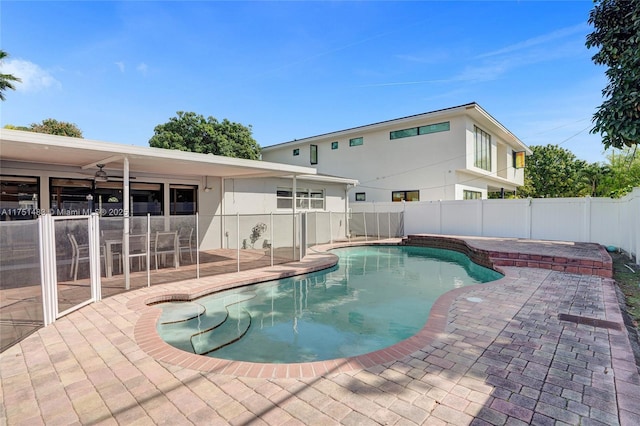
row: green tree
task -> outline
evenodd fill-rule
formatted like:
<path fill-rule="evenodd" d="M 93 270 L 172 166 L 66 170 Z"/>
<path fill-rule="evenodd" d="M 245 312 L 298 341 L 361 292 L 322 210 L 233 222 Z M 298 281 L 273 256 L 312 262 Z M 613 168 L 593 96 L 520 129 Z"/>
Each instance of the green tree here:
<path fill-rule="evenodd" d="M 193 112 L 178 111 L 176 117 L 172 117 L 167 123 L 158 125 L 154 129 L 154 135 L 149 141 L 149 145 L 153 147 L 219 155 L 238 158 L 252 159 L 256 160 L 260 158 L 260 145 L 253 139 L 251 126 L 245 126 L 225 119 L 221 122 L 211 116 L 207 118 Z"/>
<path fill-rule="evenodd" d="M 608 66 L 606 74 L 609 83 L 602 91 L 604 101 L 594 115 L 595 126 L 590 132 L 602 134 L 604 144 L 606 148 L 613 147 L 620 148 L 640 145 L 640 0 L 595 0 L 595 5 L 590 14 L 588 22 L 594 26 L 594 31 L 587 36 L 586 43 L 587 48 L 597 47 L 599 51 L 591 58 L 595 64 Z"/>
<path fill-rule="evenodd" d="M 21 79 L 10 74 L 4 74 L 0 73 L 0 100 L 3 101 L 5 100 L 4 92 L 8 89 L 15 90 L 14 82 L 21 82 Z M 0 62 L 2 62 L 8 55 L 4 50 L 0 50 Z"/>
<path fill-rule="evenodd" d="M 528 156 L 526 162 L 524 186 L 518 190 L 518 196 L 523 197 L 542 198 L 573 197 L 579 195 L 579 173 L 587 164 L 583 161 L 577 159 L 573 153 L 556 145 L 548 145 L 544 146 L 531 146 L 532 155 Z"/>
<path fill-rule="evenodd" d="M 76 124 L 67 122 L 60 121 L 51 118 L 43 120 L 41 123 L 32 123 L 29 130 L 35 132 L 62 136 L 66 136 L 79 138 L 83 138 L 82 131 L 77 126 Z"/>
<path fill-rule="evenodd" d="M 583 168 L 578 171 L 578 190 L 577 195 L 583 196 L 600 197 L 609 195 L 607 183 L 612 170 L 606 165 L 602 165 L 598 163 L 591 163 L 589 164 L 585 164 Z"/>
<path fill-rule="evenodd" d="M 640 151 L 635 147 L 621 150 L 616 150 L 608 154 L 606 167 L 610 170 L 603 181 L 602 195 L 616 198 L 621 197 L 630 192 L 635 187 L 640 187 Z"/>

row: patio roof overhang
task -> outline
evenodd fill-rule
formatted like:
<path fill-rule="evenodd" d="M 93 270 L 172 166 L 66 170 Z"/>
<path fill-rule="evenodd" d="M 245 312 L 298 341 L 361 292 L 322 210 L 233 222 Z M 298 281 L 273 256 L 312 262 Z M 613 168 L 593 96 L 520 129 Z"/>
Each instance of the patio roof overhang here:
<path fill-rule="evenodd" d="M 104 171 L 123 170 L 126 157 L 131 173 L 138 173 L 192 177 L 208 176 L 227 178 L 286 177 L 302 175 L 315 176 L 317 169 L 276 163 L 165 149 L 125 145 L 116 143 L 5 129 L 0 129 L 0 159 L 7 161 L 62 166 L 97 172 L 97 164 L 105 164 Z"/>

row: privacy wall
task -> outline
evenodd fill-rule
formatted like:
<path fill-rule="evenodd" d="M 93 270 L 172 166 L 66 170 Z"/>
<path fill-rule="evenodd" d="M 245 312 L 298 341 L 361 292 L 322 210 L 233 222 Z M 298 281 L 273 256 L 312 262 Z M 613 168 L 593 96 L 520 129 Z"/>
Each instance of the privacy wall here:
<path fill-rule="evenodd" d="M 351 203 L 352 212 L 372 212 L 403 211 L 405 235 L 424 233 L 475 236 L 499 237 L 582 242 L 594 242 L 607 246 L 615 246 L 634 256 L 636 263 L 640 263 L 640 188 L 635 188 L 632 193 L 621 199 L 599 198 L 517 199 L 493 200 L 437 201 L 401 203 Z"/>

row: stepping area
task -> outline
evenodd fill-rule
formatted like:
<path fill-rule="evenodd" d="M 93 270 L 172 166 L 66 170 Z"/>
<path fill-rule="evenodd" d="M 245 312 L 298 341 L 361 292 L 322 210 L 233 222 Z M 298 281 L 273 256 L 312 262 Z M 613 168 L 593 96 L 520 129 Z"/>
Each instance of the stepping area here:
<path fill-rule="evenodd" d="M 192 299 L 213 291 L 330 267 L 336 260 L 329 248 L 362 243 L 344 243 L 314 247 L 300 262 L 154 286 L 110 297 L 65 316 L 0 354 L 0 424 L 130 424 L 285 425 L 332 424 L 373 425 L 385 424 L 482 425 L 529 424 L 640 425 L 640 377 L 618 303 L 615 284 L 611 278 L 611 259 L 603 248 L 595 244 L 423 235 L 374 243 L 427 245 L 461 250 L 483 265 L 492 265 L 506 276 L 495 282 L 456 289 L 438 299 L 423 330 L 415 336 L 384 350 L 353 358 L 301 364 L 264 364 L 227 361 L 180 351 L 162 341 L 155 332 L 159 320 L 167 321 L 193 314 L 198 308 L 161 314 L 158 303 Z"/>

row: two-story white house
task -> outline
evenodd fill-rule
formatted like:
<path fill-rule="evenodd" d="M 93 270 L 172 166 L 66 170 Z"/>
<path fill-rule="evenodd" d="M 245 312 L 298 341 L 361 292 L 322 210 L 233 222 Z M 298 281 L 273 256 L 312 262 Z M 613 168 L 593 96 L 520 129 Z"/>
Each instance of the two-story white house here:
<path fill-rule="evenodd" d="M 359 181 L 359 185 L 349 192 L 350 202 L 365 202 L 452 200 L 486 198 L 490 192 L 513 192 L 524 183 L 524 156 L 532 153 L 527 146 L 475 102 L 459 106 L 338 131 L 262 148 L 262 160 L 316 168 L 319 174 L 350 177 Z"/>

